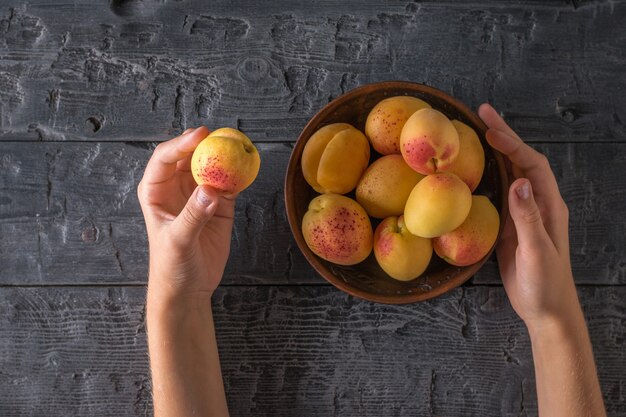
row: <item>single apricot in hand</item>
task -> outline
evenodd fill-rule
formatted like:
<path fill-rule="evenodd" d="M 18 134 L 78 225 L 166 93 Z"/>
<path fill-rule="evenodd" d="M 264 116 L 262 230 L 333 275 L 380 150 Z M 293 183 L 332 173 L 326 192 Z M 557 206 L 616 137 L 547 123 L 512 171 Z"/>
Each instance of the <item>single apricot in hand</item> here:
<path fill-rule="evenodd" d="M 237 194 L 252 184 L 258 174 L 260 166 L 260 157 L 256 148 L 248 137 L 238 130 L 231 128 L 221 128 L 212 132 L 198 145 L 193 154 L 191 162 L 191 172 L 198 185 L 209 185 L 221 194 Z"/>

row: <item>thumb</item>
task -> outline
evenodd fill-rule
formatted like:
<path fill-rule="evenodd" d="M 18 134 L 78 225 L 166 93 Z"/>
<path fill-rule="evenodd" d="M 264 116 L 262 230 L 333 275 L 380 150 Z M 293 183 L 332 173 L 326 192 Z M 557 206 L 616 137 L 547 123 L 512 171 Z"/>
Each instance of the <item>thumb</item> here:
<path fill-rule="evenodd" d="M 217 208 L 219 199 L 214 190 L 209 187 L 203 186 L 198 186 L 193 192 L 182 211 L 173 222 L 170 229 L 174 240 L 184 245 L 193 241 L 198 237 L 203 228 L 213 216 Z"/>
<path fill-rule="evenodd" d="M 543 223 L 540 211 L 535 201 L 530 181 L 524 178 L 520 178 L 513 182 L 510 188 L 508 197 L 510 214 L 516 228 L 518 242 L 521 247 L 531 248 L 542 245 L 549 241 L 549 237 Z"/>

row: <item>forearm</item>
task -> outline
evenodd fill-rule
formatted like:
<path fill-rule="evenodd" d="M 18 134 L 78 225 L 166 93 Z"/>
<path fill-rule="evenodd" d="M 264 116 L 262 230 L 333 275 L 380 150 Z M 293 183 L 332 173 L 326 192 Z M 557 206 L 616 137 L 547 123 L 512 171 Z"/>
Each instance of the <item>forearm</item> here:
<path fill-rule="evenodd" d="M 153 295 L 149 290 L 147 305 L 147 330 L 152 376 L 154 411 L 155 417 L 164 416 L 228 416 L 228 412 L 221 373 L 210 301 L 210 297 L 190 299 L 184 302 L 172 302 Z"/>
<path fill-rule="evenodd" d="M 598 380 L 589 336 L 582 312 L 578 305 L 566 321 L 554 321 L 541 325 L 529 326 L 536 375 L 539 415 L 546 417 L 601 417 L 606 415 Z"/>

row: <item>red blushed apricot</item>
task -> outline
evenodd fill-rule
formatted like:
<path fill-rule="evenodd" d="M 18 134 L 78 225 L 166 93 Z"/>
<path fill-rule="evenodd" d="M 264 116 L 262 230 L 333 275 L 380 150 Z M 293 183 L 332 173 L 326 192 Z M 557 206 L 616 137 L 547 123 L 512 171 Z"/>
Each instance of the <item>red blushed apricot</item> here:
<path fill-rule="evenodd" d="M 428 138 L 423 137 L 421 138 L 407 139 L 405 146 L 403 148 L 403 155 L 405 160 L 410 167 L 426 167 L 421 170 L 427 170 L 429 174 L 436 172 L 437 168 L 435 164 L 436 158 L 436 152 L 432 145 L 428 142 Z"/>
<path fill-rule="evenodd" d="M 365 133 L 375 150 L 383 155 L 396 154 L 400 154 L 400 134 L 405 123 L 410 116 L 417 111 L 423 108 L 430 108 L 430 105 L 424 101 L 414 97 L 406 96 L 394 96 L 381 101 L 369 112 L 366 122 L 365 129 Z"/>
<path fill-rule="evenodd" d="M 309 205 L 309 210 L 305 213 L 302 223 L 302 230 L 303 236 L 308 246 L 315 254 L 328 261 L 342 265 L 352 265 L 363 261 L 370 253 L 372 249 L 373 232 L 369 218 L 363 208 L 355 200 L 336 194 L 324 194 L 313 199 Z"/>
<path fill-rule="evenodd" d="M 405 123 L 400 136 L 400 150 L 406 162 L 411 168 L 420 173 L 426 175 L 445 170 L 457 156 L 459 151 L 459 138 L 458 133 L 451 121 L 442 113 L 431 108 L 425 108 L 414 113 Z"/>
<path fill-rule="evenodd" d="M 208 158 L 203 162 L 199 161 L 198 164 L 202 166 L 198 171 L 197 175 L 202 183 L 207 184 L 211 184 L 212 187 L 219 191 L 229 193 L 238 188 L 239 182 L 233 174 L 229 172 L 221 165 L 220 160 L 222 158 Z"/>
<path fill-rule="evenodd" d="M 374 252 L 376 260 L 381 267 L 388 275 L 397 280 L 406 281 L 414 279 L 421 275 L 426 269 L 432 256 L 432 244 L 430 239 L 419 237 L 414 235 L 409 232 L 405 225 L 403 216 L 398 217 L 392 216 L 382 221 L 376 229 L 374 236 Z"/>
<path fill-rule="evenodd" d="M 454 173 L 466 183 L 472 192 L 477 188 L 482 178 L 484 170 L 485 160 L 484 150 L 477 134 L 471 127 L 457 120 L 453 120 L 452 122 L 458 132 L 460 145 L 458 157 L 454 159 L 452 163 L 445 168 L 446 172 Z"/>
<path fill-rule="evenodd" d="M 495 243 L 499 229 L 499 215 L 497 210 L 486 196 L 472 196 L 472 204 L 468 215 L 464 222 L 457 228 L 434 239 L 433 244 L 436 253 L 447 262 L 456 266 L 465 266 L 473 264 L 482 259 L 491 249 Z"/>
<path fill-rule="evenodd" d="M 196 147 L 191 160 L 191 169 L 194 180 L 200 185 L 209 185 L 224 194 L 234 194 L 240 192 L 252 184 L 258 174 L 260 166 L 260 157 L 257 150 L 248 137 L 238 130 L 230 128 L 220 128 L 210 134 Z"/>

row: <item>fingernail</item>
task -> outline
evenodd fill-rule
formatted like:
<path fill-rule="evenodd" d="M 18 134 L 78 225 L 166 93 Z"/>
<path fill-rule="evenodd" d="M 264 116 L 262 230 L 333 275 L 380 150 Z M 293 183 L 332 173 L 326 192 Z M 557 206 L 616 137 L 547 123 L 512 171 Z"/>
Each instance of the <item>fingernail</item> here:
<path fill-rule="evenodd" d="M 528 182 L 524 182 L 521 186 L 517 187 L 516 192 L 519 198 L 523 200 L 527 200 L 530 196 L 530 183 Z"/>
<path fill-rule="evenodd" d="M 211 197 L 204 191 L 200 188 L 197 193 L 196 197 L 198 202 L 203 206 L 208 207 L 212 202 L 213 201 Z"/>

